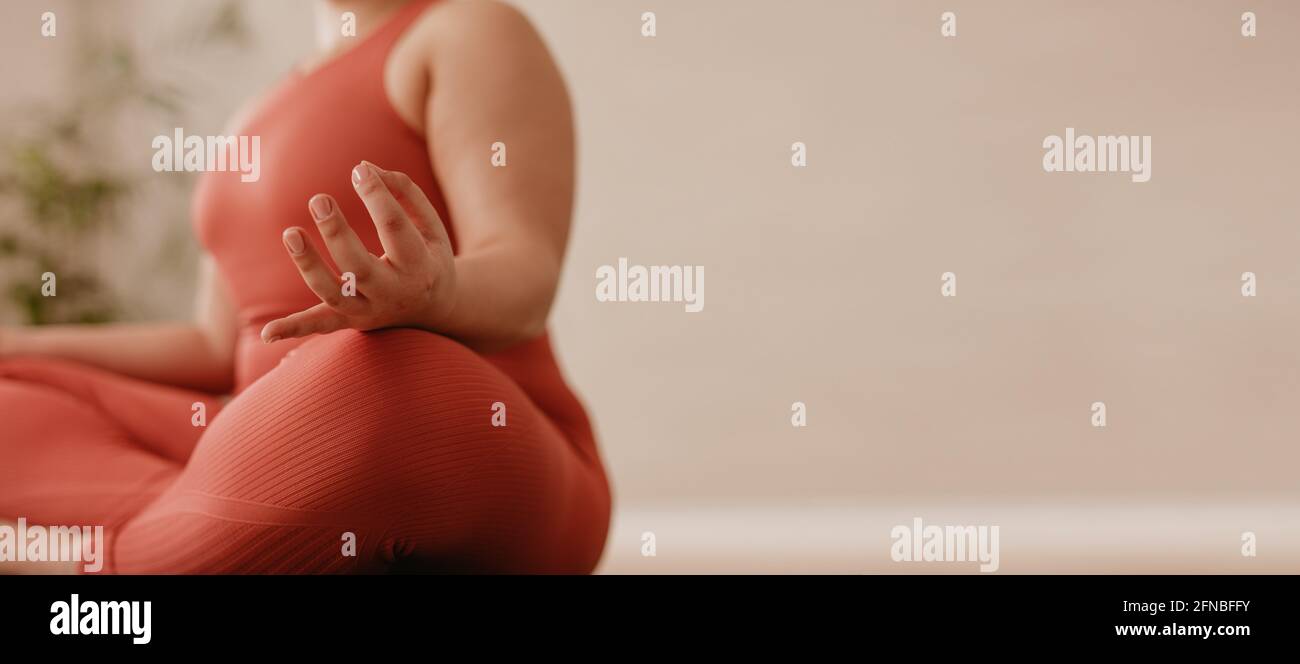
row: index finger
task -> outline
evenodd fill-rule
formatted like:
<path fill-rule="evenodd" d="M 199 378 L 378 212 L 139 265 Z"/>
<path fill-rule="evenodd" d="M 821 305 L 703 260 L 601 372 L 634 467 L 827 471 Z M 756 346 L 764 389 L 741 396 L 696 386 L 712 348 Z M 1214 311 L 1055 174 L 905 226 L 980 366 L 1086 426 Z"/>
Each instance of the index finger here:
<path fill-rule="evenodd" d="M 388 259 L 398 267 L 408 267 L 418 265 L 429 258 L 429 253 L 417 229 L 372 166 L 364 162 L 353 168 L 352 179 L 353 185 L 375 224 L 381 244 Z"/>

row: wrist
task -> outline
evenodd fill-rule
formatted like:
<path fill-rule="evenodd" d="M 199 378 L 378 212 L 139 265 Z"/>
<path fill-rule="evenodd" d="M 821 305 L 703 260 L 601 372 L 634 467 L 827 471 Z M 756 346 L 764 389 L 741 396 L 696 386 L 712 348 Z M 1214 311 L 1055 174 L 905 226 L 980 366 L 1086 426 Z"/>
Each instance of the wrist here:
<path fill-rule="evenodd" d="M 447 336 L 452 336 L 454 326 L 454 318 L 457 308 L 458 293 L 454 286 L 443 296 L 433 295 L 430 304 L 422 318 L 422 327 L 430 331 Z"/>

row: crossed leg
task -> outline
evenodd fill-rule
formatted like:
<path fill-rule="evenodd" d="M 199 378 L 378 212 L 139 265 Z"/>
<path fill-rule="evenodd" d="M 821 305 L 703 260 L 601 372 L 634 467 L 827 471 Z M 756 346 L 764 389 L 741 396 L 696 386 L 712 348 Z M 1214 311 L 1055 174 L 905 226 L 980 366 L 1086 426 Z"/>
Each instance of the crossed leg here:
<path fill-rule="evenodd" d="M 108 569 L 118 572 L 375 572 L 393 570 L 462 571 L 589 571 L 599 557 L 609 505 L 603 478 L 509 378 L 484 359 L 448 338 L 415 330 L 344 331 L 312 339 L 220 410 L 212 397 L 144 383 L 73 364 L 34 359 L 0 362 L 0 423 L 6 432 L 0 446 L 0 516 L 50 524 L 104 525 L 108 534 Z M 195 428 L 191 421 L 196 401 L 208 407 L 209 425 Z M 508 426 L 492 427 L 493 402 L 508 406 Z"/>

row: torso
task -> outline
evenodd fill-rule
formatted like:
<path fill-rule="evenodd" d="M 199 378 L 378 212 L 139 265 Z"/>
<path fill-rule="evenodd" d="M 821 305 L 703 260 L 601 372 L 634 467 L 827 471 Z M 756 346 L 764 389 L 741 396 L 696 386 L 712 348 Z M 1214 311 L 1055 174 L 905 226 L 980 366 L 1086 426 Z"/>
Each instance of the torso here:
<path fill-rule="evenodd" d="M 280 243 L 280 233 L 289 226 L 303 227 L 317 247 L 324 246 L 306 207 L 307 199 L 320 192 L 332 195 L 367 249 L 378 256 L 382 251 L 374 226 L 350 184 L 350 169 L 365 158 L 387 169 L 405 172 L 421 187 L 440 214 L 456 248 L 455 222 L 449 213 L 430 160 L 422 120 L 429 93 L 433 35 L 438 28 L 439 6 L 425 11 L 429 0 L 417 0 L 399 9 L 373 32 L 358 37 L 359 43 L 304 72 L 293 72 L 254 106 L 234 133 L 261 136 L 261 173 L 259 181 L 244 183 L 236 172 L 205 172 L 195 193 L 193 214 L 197 235 L 214 258 L 237 318 L 236 393 L 275 367 L 284 355 L 307 340 L 298 339 L 264 345 L 258 336 L 267 321 L 314 306 L 319 300 L 306 285 Z M 570 436 L 591 437 L 584 412 L 565 384 L 551 351 L 547 335 L 486 357 L 514 380 Z"/>
<path fill-rule="evenodd" d="M 406 173 L 425 191 L 446 222 L 455 246 L 455 232 L 429 159 L 425 138 L 390 102 L 383 79 L 395 43 L 428 2 L 416 2 L 403 8 L 354 46 L 306 72 L 292 72 L 249 112 L 236 134 L 260 137 L 260 179 L 243 183 L 238 172 L 205 172 L 195 193 L 193 216 L 198 236 L 215 260 L 237 315 L 236 390 L 241 389 L 273 367 L 284 353 L 302 341 L 287 341 L 268 346 L 257 340 L 262 324 L 314 305 L 318 300 L 306 286 L 280 245 L 279 236 L 289 226 L 302 226 L 319 248 L 322 244 L 305 204 L 317 192 L 332 195 L 367 248 L 377 255 L 383 253 L 366 210 L 352 190 L 349 177 L 352 167 L 363 159 Z M 395 70 L 408 70 L 413 65 L 405 57 Z M 409 105 L 410 94 L 393 95 Z"/>

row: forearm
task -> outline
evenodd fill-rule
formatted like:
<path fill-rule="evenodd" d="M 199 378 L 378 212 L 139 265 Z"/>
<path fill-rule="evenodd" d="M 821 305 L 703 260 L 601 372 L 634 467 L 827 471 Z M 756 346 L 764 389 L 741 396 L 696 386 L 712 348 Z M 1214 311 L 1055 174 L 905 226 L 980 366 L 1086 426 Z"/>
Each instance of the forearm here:
<path fill-rule="evenodd" d="M 71 360 L 144 380 L 211 392 L 225 392 L 233 385 L 233 354 L 216 346 L 196 323 L 166 323 L 48 326 L 5 329 L 0 356 L 37 355 Z"/>
<path fill-rule="evenodd" d="M 432 324 L 432 330 L 456 339 L 481 353 L 500 350 L 537 336 L 544 332 L 558 280 L 559 260 L 549 256 L 548 252 L 501 245 L 457 257 L 454 262 L 456 275 L 454 305 L 445 319 Z"/>

